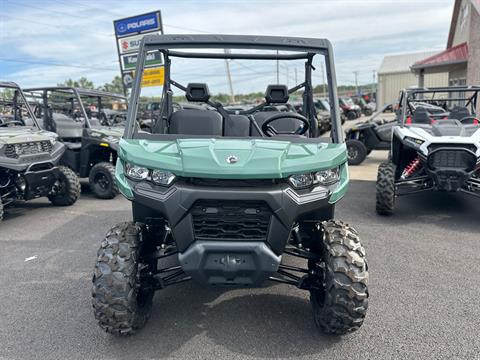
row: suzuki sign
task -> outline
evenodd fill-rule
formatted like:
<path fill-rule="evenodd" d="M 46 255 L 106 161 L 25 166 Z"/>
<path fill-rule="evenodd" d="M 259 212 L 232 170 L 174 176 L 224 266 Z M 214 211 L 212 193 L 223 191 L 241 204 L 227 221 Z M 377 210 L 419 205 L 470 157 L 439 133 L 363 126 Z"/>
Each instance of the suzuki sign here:
<path fill-rule="evenodd" d="M 138 52 L 139 47 L 142 39 L 144 35 L 143 34 L 141 35 L 136 35 L 118 39 L 118 47 L 120 54 L 124 54 L 134 52 Z"/>

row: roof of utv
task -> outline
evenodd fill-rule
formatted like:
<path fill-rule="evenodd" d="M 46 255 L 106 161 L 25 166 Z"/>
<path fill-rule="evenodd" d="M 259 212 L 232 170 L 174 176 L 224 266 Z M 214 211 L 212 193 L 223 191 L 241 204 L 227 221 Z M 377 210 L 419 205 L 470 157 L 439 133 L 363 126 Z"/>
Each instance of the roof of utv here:
<path fill-rule="evenodd" d="M 448 92 L 469 91 L 480 91 L 480 86 L 473 86 L 465 85 L 464 86 L 460 86 L 438 87 L 420 88 L 414 87 L 405 89 L 406 92 L 411 93 L 421 93 L 442 92 Z"/>
<path fill-rule="evenodd" d="M 27 88 L 23 90 L 27 92 L 29 91 L 52 90 L 60 90 L 71 91 L 76 90 L 79 94 L 83 95 L 92 96 L 106 96 L 120 98 L 125 98 L 125 96 L 120 94 L 108 92 L 100 90 L 80 88 L 76 87 L 62 86 L 48 86 L 46 87 Z"/>
<path fill-rule="evenodd" d="M 146 46 L 154 46 L 161 49 L 186 48 L 235 48 L 246 49 L 244 48 L 308 52 L 323 52 L 331 50 L 331 43 L 326 39 L 305 38 L 297 37 L 263 36 L 249 35 L 205 35 L 169 34 L 167 35 L 148 35 L 144 36 L 143 41 Z M 228 56 L 228 54 L 210 54 L 215 57 Z M 169 55 L 179 55 L 174 52 Z M 180 53 L 184 55 L 189 53 Z"/>
<path fill-rule="evenodd" d="M 18 84 L 14 83 L 16 82 L 4 81 L 0 81 L 0 87 L 5 88 L 19 88 Z"/>

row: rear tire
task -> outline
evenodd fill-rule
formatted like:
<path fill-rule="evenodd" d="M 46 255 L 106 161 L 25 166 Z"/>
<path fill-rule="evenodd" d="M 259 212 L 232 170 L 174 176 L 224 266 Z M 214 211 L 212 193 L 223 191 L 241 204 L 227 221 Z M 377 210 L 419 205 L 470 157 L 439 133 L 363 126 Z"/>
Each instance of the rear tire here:
<path fill-rule="evenodd" d="M 56 190 L 54 194 L 48 196 L 48 198 L 53 205 L 58 206 L 69 206 L 74 204 L 78 199 L 80 195 L 81 189 L 80 183 L 77 174 L 69 168 L 65 166 L 57 166 L 60 171 L 60 175 L 57 186 L 59 190 Z"/>
<path fill-rule="evenodd" d="M 383 215 L 390 215 L 393 213 L 395 202 L 395 166 L 391 161 L 387 161 L 380 164 L 378 169 L 376 187 L 376 210 L 378 214 Z"/>
<path fill-rule="evenodd" d="M 360 141 L 358 140 L 352 139 L 346 141 L 348 160 L 348 164 L 351 165 L 358 165 L 362 163 L 365 159 L 367 155 L 368 151 L 368 150 L 364 144 Z"/>
<path fill-rule="evenodd" d="M 117 335 L 129 335 L 144 326 L 150 315 L 154 290 L 147 291 L 140 289 L 140 273 L 144 266 L 141 262 L 141 256 L 144 245 L 142 237 L 145 228 L 138 223 L 130 222 L 115 225 L 107 234 L 98 251 L 92 282 L 92 301 L 95 317 L 100 327 L 109 333 Z"/>
<path fill-rule="evenodd" d="M 89 177 L 89 181 L 90 187 L 92 191 L 97 198 L 104 199 L 111 199 L 115 197 L 119 192 L 118 187 L 115 180 L 115 166 L 109 162 L 100 162 L 93 166 L 90 172 Z"/>
<path fill-rule="evenodd" d="M 363 323 L 368 306 L 368 268 L 365 251 L 355 230 L 342 222 L 330 220 L 322 223 L 320 227 L 323 231 L 317 232 L 320 236 L 322 259 L 319 263 L 312 264 L 323 277 L 319 277 L 316 288 L 310 290 L 310 299 L 313 309 L 315 323 L 322 332 L 329 334 L 342 335 L 359 329 Z"/>

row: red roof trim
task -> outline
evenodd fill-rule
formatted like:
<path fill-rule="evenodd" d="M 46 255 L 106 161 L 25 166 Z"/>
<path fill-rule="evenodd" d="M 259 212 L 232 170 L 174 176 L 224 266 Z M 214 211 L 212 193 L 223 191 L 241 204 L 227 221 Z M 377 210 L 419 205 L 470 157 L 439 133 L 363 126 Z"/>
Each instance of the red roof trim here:
<path fill-rule="evenodd" d="M 445 64 L 455 62 L 468 61 L 468 45 L 466 42 L 443 51 L 439 53 L 420 61 L 416 62 L 413 66 L 416 67 L 438 65 Z"/>

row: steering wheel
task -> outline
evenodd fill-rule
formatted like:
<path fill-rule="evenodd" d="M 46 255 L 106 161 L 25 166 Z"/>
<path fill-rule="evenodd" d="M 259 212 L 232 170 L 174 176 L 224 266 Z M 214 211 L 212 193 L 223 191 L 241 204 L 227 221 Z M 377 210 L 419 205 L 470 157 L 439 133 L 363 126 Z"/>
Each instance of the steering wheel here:
<path fill-rule="evenodd" d="M 470 120 L 472 124 L 474 124 L 476 119 L 478 122 L 479 120 L 476 116 L 472 115 L 465 117 L 459 120 L 462 124 L 468 120 Z"/>
<path fill-rule="evenodd" d="M 301 115 L 296 113 L 284 112 L 280 112 L 269 117 L 265 120 L 261 127 L 262 132 L 267 136 L 271 137 L 275 135 L 303 135 L 308 131 L 309 127 L 309 123 L 308 119 Z M 283 118 L 288 118 L 295 119 L 300 121 L 304 124 L 296 130 L 292 132 L 280 132 L 278 131 L 270 125 L 274 121 L 281 119 L 285 119 Z"/>
<path fill-rule="evenodd" d="M 23 121 L 17 120 L 12 120 L 8 121 L 0 123 L 0 127 L 4 127 L 10 125 L 10 124 L 14 124 L 23 126 L 25 125 Z"/>

